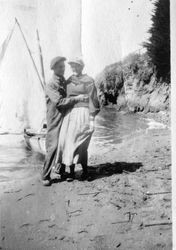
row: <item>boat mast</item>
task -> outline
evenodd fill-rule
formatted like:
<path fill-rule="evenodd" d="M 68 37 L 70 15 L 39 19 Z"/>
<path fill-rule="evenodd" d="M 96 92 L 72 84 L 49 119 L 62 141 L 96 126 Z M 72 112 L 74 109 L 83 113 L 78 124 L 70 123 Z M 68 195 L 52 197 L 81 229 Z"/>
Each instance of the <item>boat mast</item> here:
<path fill-rule="evenodd" d="M 43 90 L 44 90 L 44 86 L 39 73 L 36 65 L 31 52 L 29 48 L 28 44 L 23 32 L 21 27 L 16 17 L 15 19 L 18 26 L 24 41 L 27 49 L 31 58 L 34 68 L 37 74 L 39 80 L 41 84 Z"/>
<path fill-rule="evenodd" d="M 41 73 L 43 81 L 43 85 L 45 86 L 46 85 L 45 78 L 44 66 L 43 61 L 42 49 L 40 43 L 39 33 L 37 29 L 36 31 L 37 35 L 38 46 L 39 50 L 40 61 L 41 69 Z"/>

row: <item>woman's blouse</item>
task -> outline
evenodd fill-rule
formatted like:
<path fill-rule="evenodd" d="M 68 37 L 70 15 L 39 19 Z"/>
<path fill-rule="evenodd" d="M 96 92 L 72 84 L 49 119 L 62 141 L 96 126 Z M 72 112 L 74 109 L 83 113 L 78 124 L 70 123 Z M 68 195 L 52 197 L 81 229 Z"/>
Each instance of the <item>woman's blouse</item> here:
<path fill-rule="evenodd" d="M 91 116 L 93 116 L 97 115 L 100 109 L 99 100 L 98 102 L 97 91 L 94 82 L 94 80 L 86 74 L 79 76 L 72 76 L 68 79 L 67 84 L 67 97 L 71 97 L 76 96 L 81 94 L 83 95 L 87 95 L 89 96 L 89 100 L 86 104 L 86 102 L 79 102 L 74 105 L 74 107 L 89 107 L 89 111 Z"/>

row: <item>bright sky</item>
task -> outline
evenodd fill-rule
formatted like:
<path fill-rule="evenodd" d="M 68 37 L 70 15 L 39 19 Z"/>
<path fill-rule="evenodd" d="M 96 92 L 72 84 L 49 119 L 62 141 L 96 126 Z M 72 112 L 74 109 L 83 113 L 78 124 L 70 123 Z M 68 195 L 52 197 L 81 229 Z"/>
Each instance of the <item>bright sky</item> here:
<path fill-rule="evenodd" d="M 0 26 L 1 30 L 0 43 L 1 43 L 13 24 L 14 16 L 18 18 L 24 30 L 31 47 L 37 54 L 36 33 L 36 28 L 38 28 L 40 34 L 44 57 L 46 74 L 49 76 L 49 63 L 52 57 L 59 54 L 65 55 L 68 58 L 76 56 L 80 56 L 81 52 L 80 45 L 82 42 L 82 51 L 87 68 L 88 73 L 94 76 L 100 72 L 105 66 L 118 61 L 129 53 L 141 48 L 141 43 L 147 39 L 147 31 L 150 26 L 150 20 L 152 8 L 152 0 L 82 0 L 82 5 L 80 0 L 15 0 L 0 0 Z M 80 21 L 82 16 L 82 30 Z M 80 38 L 80 33 L 83 36 Z"/>
<path fill-rule="evenodd" d="M 61 55 L 71 58 L 83 55 L 86 65 L 85 71 L 94 77 L 103 70 L 105 66 L 118 61 L 127 54 L 141 48 L 141 43 L 146 40 L 147 34 L 150 24 L 150 20 L 153 0 L 82 0 L 82 5 L 80 0 L 0 0 L 0 28 L 1 32 L 0 39 L 0 46 L 10 31 L 14 23 L 14 18 L 17 17 L 21 25 L 26 37 L 39 70 L 40 72 L 40 66 L 36 35 L 36 29 L 38 28 L 40 36 L 43 54 L 46 79 L 50 78 L 51 72 L 49 68 L 50 61 L 54 56 Z M 44 101 L 44 97 L 27 51 L 18 29 L 16 29 L 11 40 L 0 70 L 0 103 L 1 107 L 0 112 L 0 125 L 8 126 L 15 123 L 11 121 L 16 119 L 17 113 L 21 112 L 21 118 L 25 112 L 23 108 L 27 99 L 30 117 L 35 113 L 35 118 L 32 125 L 37 124 L 39 120 L 41 121 L 45 112 Z M 70 74 L 69 66 L 67 64 L 66 77 Z"/>
<path fill-rule="evenodd" d="M 83 52 L 85 59 L 87 63 L 87 71 L 95 75 L 101 71 L 106 65 L 116 62 L 131 52 L 140 49 L 142 42 L 146 40 L 147 36 L 147 31 L 150 26 L 151 11 L 153 6 L 152 1 L 148 0 L 82 0 L 82 34 L 83 34 L 82 38 Z"/>

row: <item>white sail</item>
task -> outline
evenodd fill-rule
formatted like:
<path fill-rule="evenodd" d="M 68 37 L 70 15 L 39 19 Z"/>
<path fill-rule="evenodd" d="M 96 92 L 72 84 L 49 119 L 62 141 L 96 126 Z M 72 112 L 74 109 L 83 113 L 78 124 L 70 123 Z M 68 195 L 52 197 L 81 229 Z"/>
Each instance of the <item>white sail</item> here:
<path fill-rule="evenodd" d="M 49 67 L 50 61 L 54 56 L 63 55 L 69 58 L 81 55 L 80 38 L 80 1 L 76 0 L 62 0 L 58 1 L 54 0 L 52 2 L 48 0 L 43 1 L 39 0 L 24 0 L 26 1 L 17 0 L 15 1 L 7 1 L 0 5 L 0 27 L 2 31 L 1 35 L 0 44 L 2 44 L 13 24 L 16 16 L 21 25 L 26 39 L 32 52 L 32 55 L 40 72 L 40 65 L 36 33 L 37 28 L 39 30 L 40 38 L 43 54 L 45 72 L 47 81 L 50 78 L 52 73 Z M 36 131 L 40 130 L 46 114 L 45 99 L 44 93 L 41 87 L 30 57 L 20 32 L 18 28 L 16 28 L 9 44 L 0 69 L 0 132 L 4 131 L 16 133 L 22 132 L 25 127 L 28 126 L 32 127 Z M 69 67 L 67 67 L 66 76 L 70 75 Z M 9 21 L 4 23 L 4 19 Z"/>

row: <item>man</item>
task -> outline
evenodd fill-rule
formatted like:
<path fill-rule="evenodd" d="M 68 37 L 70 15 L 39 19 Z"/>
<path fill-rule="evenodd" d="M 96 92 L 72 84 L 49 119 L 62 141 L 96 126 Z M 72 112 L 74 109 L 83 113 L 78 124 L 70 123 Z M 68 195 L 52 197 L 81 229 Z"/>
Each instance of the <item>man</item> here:
<path fill-rule="evenodd" d="M 46 157 L 43 169 L 42 176 L 42 181 L 44 186 L 48 186 L 51 184 L 51 180 L 50 175 L 52 170 L 55 165 L 55 157 L 57 149 L 59 134 L 64 114 L 67 109 L 74 106 L 77 103 L 81 101 L 87 101 L 87 97 L 81 95 L 74 97 L 66 98 L 66 81 L 64 77 L 65 67 L 65 62 L 66 58 L 58 56 L 54 58 L 51 62 L 50 67 L 54 72 L 54 74 L 52 78 L 46 87 L 46 96 L 47 114 L 46 119 L 47 117 L 47 124 L 46 147 Z M 65 171 L 65 166 L 61 165 L 56 169 L 58 174 L 62 175 Z"/>

